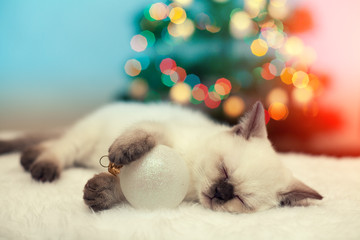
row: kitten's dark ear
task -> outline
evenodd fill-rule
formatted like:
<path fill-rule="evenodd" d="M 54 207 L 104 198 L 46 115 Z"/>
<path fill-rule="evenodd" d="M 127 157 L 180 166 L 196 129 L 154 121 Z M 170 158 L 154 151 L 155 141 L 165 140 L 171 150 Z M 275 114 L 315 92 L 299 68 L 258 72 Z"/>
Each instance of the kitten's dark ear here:
<path fill-rule="evenodd" d="M 242 135 L 245 139 L 248 139 L 252 137 L 266 138 L 267 136 L 266 126 L 265 121 L 265 117 L 264 108 L 261 102 L 257 101 L 249 112 L 245 114 L 245 116 L 240 119 L 240 123 L 237 125 L 233 127 L 233 131 L 238 135 Z"/>
<path fill-rule="evenodd" d="M 298 180 L 296 180 L 294 184 L 285 192 L 279 194 L 280 203 L 278 204 L 281 206 L 291 206 L 302 205 L 302 200 L 307 199 L 314 199 L 321 200 L 323 197 L 316 191 Z"/>

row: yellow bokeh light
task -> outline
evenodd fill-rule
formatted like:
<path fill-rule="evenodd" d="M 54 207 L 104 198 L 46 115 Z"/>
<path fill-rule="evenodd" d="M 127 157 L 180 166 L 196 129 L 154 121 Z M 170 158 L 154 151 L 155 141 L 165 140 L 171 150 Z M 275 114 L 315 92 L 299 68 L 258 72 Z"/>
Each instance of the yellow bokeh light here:
<path fill-rule="evenodd" d="M 275 6 L 277 7 L 281 7 L 286 5 L 287 0 L 270 0 L 270 4 Z"/>
<path fill-rule="evenodd" d="M 283 69 L 281 73 L 280 77 L 282 81 L 283 82 L 288 85 L 292 84 L 293 73 L 294 74 L 296 72 L 294 68 L 290 67 L 287 67 Z"/>
<path fill-rule="evenodd" d="M 298 55 L 302 53 L 304 49 L 304 45 L 302 40 L 300 38 L 293 36 L 288 38 L 284 46 L 286 53 L 290 55 Z"/>
<path fill-rule="evenodd" d="M 293 100 L 300 104 L 306 104 L 310 102 L 313 98 L 314 95 L 313 90 L 312 88 L 308 87 L 304 88 L 300 88 L 302 89 L 296 88 L 294 89 L 292 93 L 292 96 Z"/>
<path fill-rule="evenodd" d="M 193 0 L 174 0 L 174 2 L 179 4 L 183 6 L 188 6 L 192 4 L 193 2 Z"/>
<path fill-rule="evenodd" d="M 260 39 L 257 39 L 253 41 L 250 48 L 251 48 L 252 53 L 257 56 L 263 56 L 267 53 L 268 49 L 268 45 L 267 44 L 264 40 Z"/>
<path fill-rule="evenodd" d="M 180 7 L 175 7 L 173 8 L 172 8 L 169 14 L 169 17 L 172 23 L 179 24 L 183 23 L 186 19 L 186 13 L 184 9 Z"/>
<path fill-rule="evenodd" d="M 190 19 L 186 19 L 182 24 L 176 24 L 170 23 L 168 26 L 168 31 L 171 36 L 176 37 L 182 37 L 185 39 L 186 39 L 192 35 L 194 33 L 195 29 L 194 23 Z"/>
<path fill-rule="evenodd" d="M 148 45 L 147 40 L 143 35 L 137 34 L 139 35 L 136 35 L 131 39 L 130 44 L 132 49 L 137 52 L 140 52 L 145 50 L 147 46 Z"/>
<path fill-rule="evenodd" d="M 230 32 L 233 36 L 234 37 L 239 39 L 243 38 L 248 35 L 252 32 L 254 23 L 253 22 L 250 17 L 248 13 L 241 11 L 237 11 L 239 12 L 235 12 L 231 17 L 230 24 Z"/>
<path fill-rule="evenodd" d="M 269 3 L 268 9 L 270 16 L 274 18 L 275 19 L 281 19 L 279 20 L 285 19 L 288 15 L 290 11 L 288 7 L 284 4 L 285 5 L 276 4 L 278 3 L 273 3 L 273 1 Z"/>
<path fill-rule="evenodd" d="M 260 11 L 264 9 L 266 4 L 266 0 L 245 0 L 245 9 L 248 13 L 251 18 L 254 18 L 258 16 L 260 12 Z"/>
<path fill-rule="evenodd" d="M 293 74 L 292 81 L 293 85 L 298 88 L 304 88 L 308 85 L 309 81 L 309 77 L 308 74 L 302 71 L 298 71 Z"/>
<path fill-rule="evenodd" d="M 136 78 L 138 79 L 133 80 L 130 87 L 130 94 L 133 98 L 138 99 L 143 99 L 148 91 L 148 84 L 145 80 L 141 78 Z"/>
<path fill-rule="evenodd" d="M 273 102 L 269 107 L 268 111 L 271 118 L 275 120 L 283 120 L 287 118 L 289 112 L 287 107 L 285 104 L 278 102 Z"/>
<path fill-rule="evenodd" d="M 243 112 L 245 108 L 245 104 L 241 97 L 235 96 L 231 96 L 224 102 L 223 106 L 223 110 L 225 114 L 231 118 L 236 118 L 240 116 Z"/>
<path fill-rule="evenodd" d="M 231 22 L 237 29 L 241 30 L 245 30 L 251 25 L 252 21 L 249 16 L 246 12 L 239 11 L 239 12 L 234 13 L 231 18 Z"/>
<path fill-rule="evenodd" d="M 189 102 L 190 101 L 191 93 L 191 89 L 189 85 L 185 83 L 181 82 L 180 82 L 176 84 L 170 89 L 170 98 L 174 101 L 181 104 L 185 104 Z"/>
<path fill-rule="evenodd" d="M 127 61 L 124 68 L 125 68 L 125 72 L 130 76 L 136 76 L 140 74 L 142 68 L 140 62 L 135 59 L 131 59 Z"/>
<path fill-rule="evenodd" d="M 287 104 L 288 102 L 288 95 L 286 91 L 284 89 L 280 88 L 276 88 L 272 90 L 271 90 L 267 97 L 267 104 L 269 105 L 275 102 L 281 102 L 279 103 Z"/>
<path fill-rule="evenodd" d="M 149 12 L 151 17 L 156 20 L 161 20 L 165 19 L 168 15 L 168 8 L 166 4 L 162 3 L 156 3 L 151 5 Z"/>

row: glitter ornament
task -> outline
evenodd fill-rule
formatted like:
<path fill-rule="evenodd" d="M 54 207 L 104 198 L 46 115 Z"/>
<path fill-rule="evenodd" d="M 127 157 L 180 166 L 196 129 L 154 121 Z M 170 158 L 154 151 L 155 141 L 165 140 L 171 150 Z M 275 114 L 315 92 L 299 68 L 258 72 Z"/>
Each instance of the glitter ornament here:
<path fill-rule="evenodd" d="M 163 145 L 158 145 L 150 152 L 140 159 L 135 161 L 128 165 L 122 167 L 120 174 L 120 182 L 122 191 L 125 197 L 131 205 L 137 208 L 155 209 L 158 208 L 173 208 L 178 206 L 184 198 L 188 190 L 189 182 L 189 172 L 186 164 L 182 158 L 172 149 Z"/>

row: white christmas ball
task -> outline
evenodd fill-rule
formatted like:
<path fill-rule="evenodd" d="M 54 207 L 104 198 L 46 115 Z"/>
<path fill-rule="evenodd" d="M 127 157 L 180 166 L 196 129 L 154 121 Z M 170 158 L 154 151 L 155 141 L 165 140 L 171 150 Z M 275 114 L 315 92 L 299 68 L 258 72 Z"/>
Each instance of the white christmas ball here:
<path fill-rule="evenodd" d="M 137 208 L 145 208 L 149 209 L 162 208 L 173 208 L 179 205 L 184 198 L 188 190 L 189 182 L 189 173 L 187 165 L 181 157 L 172 149 L 163 145 L 158 145 L 142 158 L 131 163 L 123 167 L 120 172 L 120 182 L 122 191 L 125 197 L 131 205 Z"/>

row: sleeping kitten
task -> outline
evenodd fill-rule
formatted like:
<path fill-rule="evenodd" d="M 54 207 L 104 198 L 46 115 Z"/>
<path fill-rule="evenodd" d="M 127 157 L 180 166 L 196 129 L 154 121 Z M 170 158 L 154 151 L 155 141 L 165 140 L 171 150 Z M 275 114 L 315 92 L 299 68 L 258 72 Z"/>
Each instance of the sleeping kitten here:
<path fill-rule="evenodd" d="M 110 161 L 118 165 L 128 164 L 138 159 L 147 153 L 157 144 L 161 144 L 171 147 L 177 151 L 186 162 L 190 171 L 190 184 L 185 200 L 198 201 L 205 207 L 215 210 L 233 212 L 254 212 L 278 206 L 303 204 L 308 199 L 322 199 L 321 195 L 292 176 L 291 172 L 282 164 L 267 138 L 267 134 L 264 117 L 264 109 L 261 103 L 257 102 L 249 113 L 242 118 L 238 125 L 231 127 L 215 123 L 200 113 L 174 105 L 163 103 L 159 104 L 115 103 L 99 110 L 80 121 L 58 138 L 48 140 L 33 146 L 24 151 L 21 157 L 21 163 L 25 169 L 29 171 L 34 179 L 42 181 L 52 181 L 58 177 L 63 169 L 76 165 L 81 165 L 98 169 L 104 171 L 99 165 L 99 157 L 108 152 Z M 119 178 L 107 173 L 101 173 L 88 181 L 84 190 L 84 199 L 86 204 L 96 211 L 109 208 L 125 199 L 120 188 Z M 7 141 L 2 141 L 0 145 L 0 150 L 6 148 Z"/>

